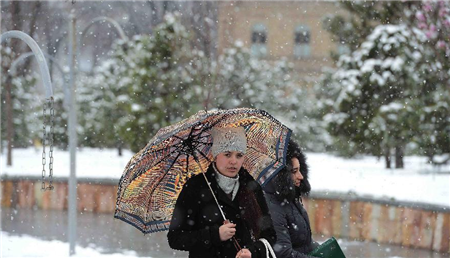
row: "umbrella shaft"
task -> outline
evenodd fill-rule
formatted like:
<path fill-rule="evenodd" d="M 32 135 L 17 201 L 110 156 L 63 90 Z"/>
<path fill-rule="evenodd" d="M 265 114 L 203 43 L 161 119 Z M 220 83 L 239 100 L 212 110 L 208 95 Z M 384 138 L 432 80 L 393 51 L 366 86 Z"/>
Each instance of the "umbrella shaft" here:
<path fill-rule="evenodd" d="M 203 175 L 209 188 L 216 203 L 222 216 L 224 220 L 227 220 L 221 207 L 214 193 L 206 176 L 201 167 L 202 166 L 200 166 Z"/>

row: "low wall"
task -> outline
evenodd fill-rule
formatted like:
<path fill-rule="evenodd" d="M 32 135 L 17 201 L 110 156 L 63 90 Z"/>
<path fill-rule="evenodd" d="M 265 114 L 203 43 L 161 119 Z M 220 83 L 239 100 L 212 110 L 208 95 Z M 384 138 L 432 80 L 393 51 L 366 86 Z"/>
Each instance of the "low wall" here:
<path fill-rule="evenodd" d="M 304 204 L 308 212 L 313 232 L 327 236 L 335 236 L 354 240 L 393 244 L 408 247 L 428 249 L 440 252 L 450 253 L 450 209 L 443 207 L 432 205 L 384 200 L 377 200 L 339 194 L 332 194 L 316 193 L 311 195 L 310 198 L 304 200 Z"/>
<path fill-rule="evenodd" d="M 316 192 L 303 200 L 304 204 L 309 214 L 313 233 L 362 241 L 371 241 L 399 245 L 416 248 L 428 249 L 441 252 L 450 253 L 450 208 L 432 205 L 393 201 L 389 200 L 378 200 L 334 193 L 321 193 Z M 68 186 L 66 178 L 54 181 L 55 191 L 41 191 L 41 183 L 39 178 L 33 178 L 29 177 L 25 180 L 12 177 L 1 177 L 1 207 L 24 208 L 33 208 L 63 210 L 67 209 L 68 203 Z M 118 180 L 100 179 L 78 179 L 78 185 L 77 189 L 78 199 L 77 205 L 79 211 L 114 213 Z"/>
<path fill-rule="evenodd" d="M 32 178 L 27 176 L 27 180 L 10 177 L 2 177 L 1 182 L 1 190 L 2 194 L 1 203 L 2 207 L 21 208 L 34 208 L 60 210 L 66 210 L 68 207 L 68 186 L 67 179 L 57 179 L 53 181 L 54 191 L 41 191 L 41 182 L 39 178 Z M 79 211 L 109 213 L 114 213 L 118 180 L 102 179 L 78 179 L 77 190 L 77 207 Z"/>

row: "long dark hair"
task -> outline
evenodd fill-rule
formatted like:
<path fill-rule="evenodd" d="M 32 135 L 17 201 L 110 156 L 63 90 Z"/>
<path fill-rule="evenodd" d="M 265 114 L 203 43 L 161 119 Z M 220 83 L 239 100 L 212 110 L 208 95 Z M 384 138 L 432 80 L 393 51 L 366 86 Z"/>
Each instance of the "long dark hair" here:
<path fill-rule="evenodd" d="M 308 180 L 308 174 L 309 168 L 306 162 L 306 157 L 297 143 L 291 139 L 288 144 L 288 148 L 287 152 L 286 159 L 287 166 L 280 171 L 275 179 L 276 194 L 277 198 L 281 201 L 288 200 L 288 201 L 300 196 L 304 196 L 309 194 L 311 190 L 310 184 Z M 300 165 L 300 171 L 303 177 L 303 179 L 299 187 L 295 187 L 291 176 L 292 166 L 291 159 L 294 158 L 298 158 Z"/>

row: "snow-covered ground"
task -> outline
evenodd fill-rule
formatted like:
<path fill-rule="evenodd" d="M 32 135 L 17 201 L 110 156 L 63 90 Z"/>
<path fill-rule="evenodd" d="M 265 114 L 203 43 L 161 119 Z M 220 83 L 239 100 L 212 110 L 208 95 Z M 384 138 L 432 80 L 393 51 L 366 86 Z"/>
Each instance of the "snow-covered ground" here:
<path fill-rule="evenodd" d="M 326 154 L 307 153 L 308 163 L 311 167 L 310 180 L 313 190 L 318 191 L 345 193 L 353 192 L 359 196 L 364 196 L 402 201 L 416 202 L 440 205 L 450 207 L 450 166 L 435 167 L 427 163 L 425 157 L 410 156 L 405 158 L 405 169 L 385 169 L 385 164 L 383 159 L 378 160 L 377 158 L 366 156 L 355 159 L 346 159 Z"/>
<path fill-rule="evenodd" d="M 346 193 L 350 192 L 362 196 L 371 196 L 377 198 L 388 198 L 394 200 L 426 203 L 450 207 L 450 165 L 442 166 L 438 168 L 426 163 L 426 158 L 413 156 L 405 158 L 405 169 L 384 169 L 384 160 L 379 160 L 374 157 L 363 156 L 356 159 L 345 159 L 328 154 L 320 153 L 307 153 L 308 163 L 310 167 L 310 180 L 313 191 Z M 77 163 L 77 178 L 111 178 L 119 180 L 125 166 L 134 153 L 125 150 L 122 157 L 117 155 L 117 150 L 84 148 L 79 150 L 76 157 Z M 1 157 L 1 175 L 22 176 L 41 176 L 42 166 L 41 160 L 42 149 L 13 149 L 13 167 L 6 166 L 5 151 Z M 56 149 L 54 153 L 54 178 L 69 177 L 69 153 Z"/>
<path fill-rule="evenodd" d="M 8 234 L 7 232 L 1 231 L 0 240 L 1 244 L 0 251 L 0 257 L 77 257 L 108 257 L 115 258 L 136 257 L 135 251 L 126 251 L 122 254 L 101 254 L 101 248 L 95 247 L 89 248 L 85 248 L 78 246 L 75 249 L 75 256 L 69 256 L 69 243 L 55 240 L 51 241 L 45 241 L 27 235 L 15 236 Z"/>
<path fill-rule="evenodd" d="M 0 257 L 10 258 L 21 257 L 58 257 L 62 258 L 77 257 L 109 257 L 114 258 L 137 257 L 181 257 L 183 256 L 160 255 L 154 256 L 140 255 L 133 251 L 126 250 L 120 253 L 116 253 L 108 254 L 102 253 L 102 248 L 95 246 L 84 248 L 77 246 L 75 251 L 75 255 L 69 257 L 69 244 L 64 242 L 54 240 L 52 241 L 46 241 L 26 235 L 14 236 L 6 232 L 2 231 L 0 235 L 1 244 L 0 247 Z M 369 242 L 350 241 L 345 239 L 338 239 L 339 244 L 348 257 L 370 257 L 387 258 L 428 257 L 443 258 L 449 256 L 443 253 L 442 254 L 420 249 L 411 249 L 403 247 Z M 320 242 L 324 242 L 324 238 L 316 238 Z"/>

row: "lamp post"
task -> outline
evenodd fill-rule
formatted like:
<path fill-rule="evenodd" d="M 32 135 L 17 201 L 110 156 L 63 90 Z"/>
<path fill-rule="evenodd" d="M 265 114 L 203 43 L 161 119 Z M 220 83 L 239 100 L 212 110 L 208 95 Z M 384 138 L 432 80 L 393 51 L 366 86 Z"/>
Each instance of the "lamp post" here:
<path fill-rule="evenodd" d="M 73 8 L 70 14 L 69 35 L 69 62 L 70 66 L 69 79 L 69 100 L 68 104 L 69 118 L 69 139 L 70 161 L 70 165 L 68 209 L 68 222 L 69 254 L 71 255 L 75 254 L 76 233 L 77 221 L 77 196 L 76 187 L 77 183 L 76 174 L 76 159 L 77 137 L 76 131 L 77 121 L 76 89 L 75 84 L 75 79 L 76 75 L 75 66 L 78 51 L 77 50 L 76 21 Z M 9 38 L 17 38 L 23 40 L 31 49 L 33 54 L 36 56 L 40 70 L 42 79 L 45 89 L 46 98 L 53 101 L 53 90 L 49 70 L 44 54 L 35 41 L 28 35 L 20 31 L 9 31 L 1 34 L 1 42 Z M 106 17 L 99 17 L 92 20 L 84 29 L 81 35 L 79 42 L 81 42 L 82 38 L 87 30 L 96 23 L 101 22 L 110 22 L 118 32 L 122 39 L 128 39 L 120 26 L 114 19 Z M 22 60 L 28 57 L 23 55 Z"/>
<path fill-rule="evenodd" d="M 40 71 L 41 76 L 45 90 L 45 92 L 47 103 L 44 104 L 44 114 L 45 116 L 45 108 L 48 102 L 50 108 L 50 119 L 51 123 L 52 123 L 54 114 L 53 111 L 53 90 L 49 71 L 47 63 L 45 59 L 42 51 L 34 39 L 22 31 L 12 30 L 1 34 L 0 38 L 0 42 L 10 38 L 15 38 L 20 39 L 26 43 L 31 49 L 33 53 L 36 57 Z M 52 124 L 51 124 L 50 134 L 47 136 L 45 120 L 44 116 L 43 153 L 42 158 L 43 159 L 42 182 L 42 190 L 52 190 L 53 188 L 52 184 L 53 164 L 53 137 Z M 44 181 L 45 179 L 45 166 L 46 162 L 45 145 L 45 141 L 48 136 L 50 145 L 49 162 L 49 171 L 50 183 L 47 188 Z"/>
<path fill-rule="evenodd" d="M 69 80 L 70 97 L 69 102 L 69 139 L 70 161 L 69 192 L 69 197 L 68 201 L 69 205 L 68 211 L 69 229 L 68 227 L 69 243 L 69 254 L 72 256 L 75 252 L 77 217 L 77 194 L 76 187 L 77 183 L 76 172 L 76 159 L 77 137 L 76 130 L 77 122 L 76 111 L 77 113 L 76 98 L 76 87 L 75 83 L 76 73 L 76 62 L 84 35 L 94 24 L 102 22 L 107 22 L 113 25 L 122 39 L 128 39 L 119 24 L 113 19 L 106 17 L 98 17 L 94 19 L 83 29 L 79 39 L 77 41 L 76 30 L 76 20 L 73 8 L 70 14 L 69 35 L 69 63 L 70 67 Z"/>
<path fill-rule="evenodd" d="M 76 172 L 76 153 L 77 141 L 76 126 L 77 122 L 76 113 L 76 90 L 74 81 L 75 79 L 75 62 L 76 58 L 74 50 L 76 46 L 76 23 L 74 10 L 70 13 L 69 36 L 69 64 L 70 68 L 69 77 L 69 90 L 70 90 L 68 123 L 69 139 L 70 165 L 70 173 L 68 185 L 69 196 L 68 199 L 68 229 L 69 251 L 69 255 L 71 256 L 75 254 L 76 235 L 77 219 L 77 192 L 76 187 L 77 183 Z"/>

